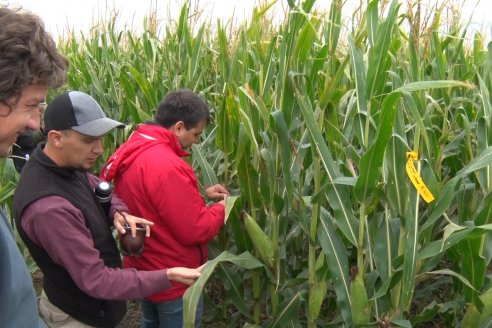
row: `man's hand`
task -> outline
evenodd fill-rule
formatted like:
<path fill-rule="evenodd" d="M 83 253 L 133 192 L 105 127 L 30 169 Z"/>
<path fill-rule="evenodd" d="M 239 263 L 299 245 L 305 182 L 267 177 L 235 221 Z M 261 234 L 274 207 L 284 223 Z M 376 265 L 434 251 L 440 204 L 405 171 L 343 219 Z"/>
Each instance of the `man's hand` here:
<path fill-rule="evenodd" d="M 127 223 L 131 228 L 132 236 L 135 237 L 136 235 L 137 224 L 145 226 L 146 230 L 146 237 L 150 237 L 150 226 L 155 224 L 154 223 L 145 219 L 131 215 L 125 212 L 118 211 L 114 214 L 114 218 L 113 222 L 114 226 L 121 234 L 125 234 L 125 229 L 124 227 Z"/>
<path fill-rule="evenodd" d="M 200 277 L 201 271 L 203 267 L 203 265 L 200 267 L 195 269 L 191 269 L 182 267 L 176 267 L 167 269 L 167 275 L 169 280 L 172 281 L 178 282 L 183 284 L 190 285 L 197 279 Z"/>
<path fill-rule="evenodd" d="M 224 199 L 229 195 L 229 192 L 223 185 L 217 184 L 213 186 L 208 188 L 205 190 L 207 194 L 208 198 L 213 199 L 217 198 Z"/>

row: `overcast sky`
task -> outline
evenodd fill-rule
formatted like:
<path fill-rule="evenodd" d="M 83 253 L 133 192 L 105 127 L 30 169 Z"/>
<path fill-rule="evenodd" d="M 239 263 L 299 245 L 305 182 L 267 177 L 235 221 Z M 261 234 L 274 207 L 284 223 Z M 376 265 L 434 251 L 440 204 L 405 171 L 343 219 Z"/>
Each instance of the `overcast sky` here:
<path fill-rule="evenodd" d="M 143 18 L 148 13 L 150 8 L 157 8 L 159 16 L 163 18 L 163 24 L 167 18 L 175 19 L 179 18 L 179 11 L 184 0 L 0 0 L 0 4 L 19 5 L 41 16 L 49 30 L 55 38 L 64 34 L 68 25 L 72 30 L 85 32 L 98 21 L 110 12 L 107 8 L 119 11 L 118 21 L 121 26 L 126 26 L 138 31 L 143 24 Z M 227 21 L 234 15 L 235 20 L 240 21 L 251 16 L 252 11 L 257 1 L 253 0 L 187 0 L 192 8 L 198 6 L 204 19 L 211 18 L 213 23 L 217 18 Z M 492 18 L 492 0 L 438 0 L 442 1 L 449 1 L 461 10 L 462 19 L 472 18 L 471 28 L 484 32 L 487 40 L 491 40 Z M 352 17 L 353 9 L 360 3 L 366 3 L 367 0 L 346 0 L 343 10 L 344 17 Z M 282 17 L 283 10 L 286 6 L 287 0 L 278 0 L 274 10 L 278 17 Z M 318 0 L 315 5 L 321 9 L 327 10 L 331 0 Z M 430 8 L 437 0 L 427 0 L 426 2 Z M 409 0 L 399 0 L 404 4 Z"/>

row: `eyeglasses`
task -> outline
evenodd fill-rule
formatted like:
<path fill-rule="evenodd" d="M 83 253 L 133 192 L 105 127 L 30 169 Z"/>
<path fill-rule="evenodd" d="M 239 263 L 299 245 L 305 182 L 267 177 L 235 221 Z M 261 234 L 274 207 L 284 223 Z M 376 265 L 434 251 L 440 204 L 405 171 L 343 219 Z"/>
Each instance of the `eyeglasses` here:
<path fill-rule="evenodd" d="M 39 110 L 40 115 L 42 116 L 47 107 L 47 103 L 45 101 L 34 104 L 27 104 L 25 105 L 26 111 L 30 111 Z M 14 105 L 7 103 L 9 102 L 1 101 L 0 99 L 0 116 L 4 117 L 10 115 L 14 107 L 13 108 Z"/>
<path fill-rule="evenodd" d="M 28 105 L 26 106 L 30 109 L 28 110 L 34 110 L 39 109 L 42 115 L 46 109 L 47 105 L 48 104 L 44 101 L 36 104 Z"/>

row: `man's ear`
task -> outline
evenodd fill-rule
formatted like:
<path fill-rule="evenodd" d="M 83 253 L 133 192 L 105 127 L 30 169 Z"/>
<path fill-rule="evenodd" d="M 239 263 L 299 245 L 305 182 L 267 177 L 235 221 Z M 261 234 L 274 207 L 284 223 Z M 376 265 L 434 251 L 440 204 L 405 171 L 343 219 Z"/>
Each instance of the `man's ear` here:
<path fill-rule="evenodd" d="M 179 136 L 184 129 L 185 131 L 185 126 L 183 121 L 178 121 L 172 126 L 172 130 L 175 135 Z"/>
<path fill-rule="evenodd" d="M 63 144 L 63 134 L 61 131 L 51 130 L 48 133 L 48 140 L 49 140 L 51 144 L 57 148 L 62 148 Z"/>

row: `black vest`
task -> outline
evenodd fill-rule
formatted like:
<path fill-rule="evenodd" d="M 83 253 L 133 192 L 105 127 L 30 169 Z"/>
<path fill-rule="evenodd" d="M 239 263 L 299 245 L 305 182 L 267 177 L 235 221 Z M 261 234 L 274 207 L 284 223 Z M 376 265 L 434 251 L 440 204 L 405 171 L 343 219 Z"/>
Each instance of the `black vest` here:
<path fill-rule="evenodd" d="M 122 301 L 108 301 L 93 298 L 79 289 L 65 269 L 54 262 L 44 250 L 32 242 L 24 231 L 20 222 L 23 210 L 31 203 L 43 197 L 51 195 L 61 196 L 82 212 L 85 220 L 85 224 L 92 234 L 95 248 L 99 251 L 101 258 L 107 267 L 116 268 L 121 267 L 121 258 L 115 241 L 110 228 L 107 223 L 103 208 L 97 200 L 89 183 L 86 173 L 70 169 L 58 167 L 43 151 L 44 144 L 38 146 L 24 168 L 14 194 L 14 212 L 16 225 L 22 239 L 28 248 L 33 258 L 44 274 L 43 288 L 50 302 L 74 318 L 86 324 L 98 327 L 114 327 L 120 322 L 126 312 L 126 303 Z M 49 217 L 45 217 L 45 224 L 50 224 Z"/>

